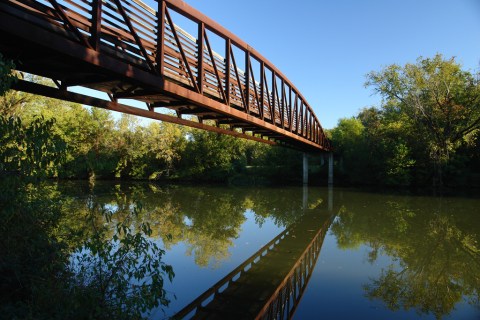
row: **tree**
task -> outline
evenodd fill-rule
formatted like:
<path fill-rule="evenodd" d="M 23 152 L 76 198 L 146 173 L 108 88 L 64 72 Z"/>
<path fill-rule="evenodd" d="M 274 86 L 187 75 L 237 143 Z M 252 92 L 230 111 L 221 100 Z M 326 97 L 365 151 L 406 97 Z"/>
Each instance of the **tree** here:
<path fill-rule="evenodd" d="M 368 179 L 368 174 L 366 175 L 365 169 L 366 161 L 365 156 L 367 155 L 363 137 L 365 128 L 360 120 L 352 117 L 340 119 L 336 127 L 330 131 L 332 137 L 332 141 L 335 146 L 336 152 L 340 160 L 339 171 L 340 175 L 344 177 L 348 176 L 349 182 L 356 183 L 365 183 Z"/>
<path fill-rule="evenodd" d="M 244 166 L 246 161 L 245 154 L 245 144 L 242 139 L 202 130 L 192 129 L 189 134 L 188 142 L 184 151 L 182 160 L 182 164 L 187 176 L 194 178 L 200 178 L 208 181 L 227 181 L 229 177 L 235 174 L 235 169 Z"/>
<path fill-rule="evenodd" d="M 150 174 L 150 178 L 155 179 L 163 176 L 167 177 L 171 176 L 172 172 L 179 161 L 187 143 L 185 136 L 185 128 L 178 125 L 166 122 L 154 122 L 145 128 L 146 134 L 144 143 L 148 144 L 148 152 L 149 156 L 152 160 L 150 171 L 154 171 Z"/>
<path fill-rule="evenodd" d="M 372 86 L 375 92 L 383 96 L 383 108 L 391 108 L 405 114 L 412 127 L 416 128 L 416 134 L 419 140 L 423 140 L 429 152 L 429 156 L 434 170 L 434 185 L 442 186 L 442 170 L 448 162 L 451 153 L 454 153 L 463 141 L 471 139 L 473 134 L 480 129 L 480 84 L 479 75 L 462 70 L 460 65 L 452 58 L 448 60 L 438 53 L 434 58 L 418 58 L 416 64 L 407 64 L 402 67 L 395 64 L 389 66 L 378 72 L 373 71 L 367 75 L 366 86 Z"/>
<path fill-rule="evenodd" d="M 16 79 L 12 72 L 12 71 L 15 67 L 15 64 L 10 60 L 4 59 L 3 55 L 0 52 L 0 96 L 3 96 L 5 92 L 9 90 L 11 86 L 11 85 L 15 80 Z"/>

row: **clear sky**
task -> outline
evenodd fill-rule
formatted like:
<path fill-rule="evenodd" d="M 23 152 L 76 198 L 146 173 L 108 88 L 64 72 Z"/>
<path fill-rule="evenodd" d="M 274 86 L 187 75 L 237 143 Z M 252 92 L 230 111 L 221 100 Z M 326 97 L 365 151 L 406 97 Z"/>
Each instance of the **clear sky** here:
<path fill-rule="evenodd" d="M 380 105 L 380 97 L 372 95 L 372 90 L 364 87 L 365 75 L 372 70 L 379 70 L 392 63 L 403 64 L 415 61 L 419 56 L 430 57 L 440 53 L 449 58 L 453 56 L 467 69 L 477 72 L 480 68 L 480 0 L 300 0 L 296 1 L 278 0 L 186 0 L 185 2 L 221 24 L 257 50 L 287 76 L 302 93 L 313 108 L 323 126 L 327 128 L 335 127 L 339 118 L 355 116 L 362 107 Z M 145 1 L 154 6 L 151 0 Z"/>

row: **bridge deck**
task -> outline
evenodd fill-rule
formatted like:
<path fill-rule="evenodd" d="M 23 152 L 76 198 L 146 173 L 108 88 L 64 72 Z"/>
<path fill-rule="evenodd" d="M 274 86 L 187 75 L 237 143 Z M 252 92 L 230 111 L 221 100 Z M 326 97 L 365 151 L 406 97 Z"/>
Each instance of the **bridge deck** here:
<path fill-rule="evenodd" d="M 319 255 L 322 243 L 331 220 L 331 214 L 321 214 L 317 212 L 306 213 L 299 221 L 280 234 L 246 261 L 175 315 L 173 319 L 289 319 L 293 314 L 302 296 Z"/>
<path fill-rule="evenodd" d="M 285 144 L 306 150 L 327 151 L 330 145 L 316 116 L 302 95 L 279 70 L 252 48 L 213 21 L 180 0 L 159 0 L 156 11 L 138 0 L 1 0 L 0 5 L 0 52 L 17 62 L 18 70 L 50 78 L 57 84 L 56 90 L 20 81 L 14 88 L 35 93 L 157 119 L 174 122 L 223 133 L 241 136 L 264 142 Z M 70 86 L 83 86 L 108 93 L 111 102 L 66 91 Z M 175 23 L 174 19 L 187 20 L 196 25 L 197 31 L 194 36 L 184 31 Z M 147 103 L 145 109 L 127 107 L 118 103 L 118 99 L 133 99 Z M 166 116 L 164 107 L 175 112 L 176 116 Z M 198 120 L 184 119 L 183 115 L 195 116 Z M 222 55 L 215 52 L 221 46 Z"/>

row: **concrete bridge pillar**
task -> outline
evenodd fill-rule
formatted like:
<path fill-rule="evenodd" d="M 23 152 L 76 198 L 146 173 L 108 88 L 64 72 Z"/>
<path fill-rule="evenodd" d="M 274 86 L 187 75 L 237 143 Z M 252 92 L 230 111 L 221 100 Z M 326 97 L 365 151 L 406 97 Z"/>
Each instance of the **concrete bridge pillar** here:
<path fill-rule="evenodd" d="M 303 184 L 306 185 L 308 184 L 308 155 L 305 151 L 303 154 Z"/>

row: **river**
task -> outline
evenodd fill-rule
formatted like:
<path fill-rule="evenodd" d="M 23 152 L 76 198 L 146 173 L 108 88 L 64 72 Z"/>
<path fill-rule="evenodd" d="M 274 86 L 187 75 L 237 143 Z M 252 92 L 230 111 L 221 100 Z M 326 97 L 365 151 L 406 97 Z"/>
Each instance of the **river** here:
<path fill-rule="evenodd" d="M 113 216 L 123 216 L 133 210 L 133 204 L 139 202 L 146 213 L 141 218 L 148 221 L 152 230 L 152 238 L 164 251 L 163 262 L 172 266 L 175 275 L 172 281 L 165 280 L 164 287 L 170 304 L 152 310 L 151 319 L 165 319 L 174 315 L 221 280 L 221 289 L 207 293 L 209 297 L 187 311 L 190 316 L 203 314 L 211 318 L 221 318 L 221 314 L 246 318 L 262 309 L 266 317 L 282 313 L 282 319 L 480 319 L 480 197 L 437 197 L 376 193 L 358 189 L 283 187 L 169 186 L 145 183 L 117 183 L 97 182 L 93 187 L 83 182 L 60 183 L 57 188 L 70 203 L 72 208 L 100 207 L 111 212 Z M 261 252 L 257 251 L 278 236 L 278 241 Z M 239 266 L 241 271 L 231 274 Z"/>

